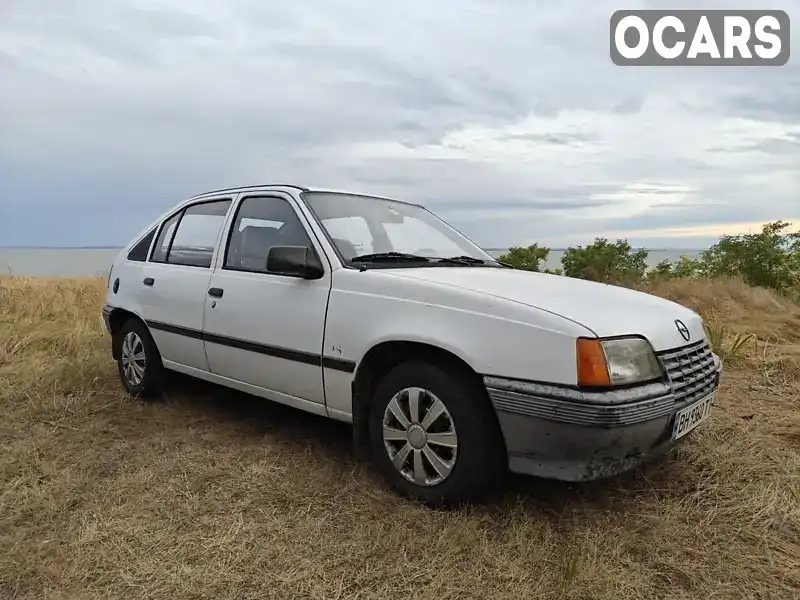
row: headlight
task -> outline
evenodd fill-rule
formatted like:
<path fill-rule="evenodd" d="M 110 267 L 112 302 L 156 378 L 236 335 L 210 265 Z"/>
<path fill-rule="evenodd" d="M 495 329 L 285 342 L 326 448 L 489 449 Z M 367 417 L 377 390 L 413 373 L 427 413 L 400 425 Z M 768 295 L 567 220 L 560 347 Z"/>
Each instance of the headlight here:
<path fill-rule="evenodd" d="M 588 386 L 614 386 L 630 384 L 651 380 L 661 377 L 662 369 L 649 343 L 645 339 L 632 337 L 606 340 L 583 338 L 577 340 L 577 364 L 579 385 Z"/>

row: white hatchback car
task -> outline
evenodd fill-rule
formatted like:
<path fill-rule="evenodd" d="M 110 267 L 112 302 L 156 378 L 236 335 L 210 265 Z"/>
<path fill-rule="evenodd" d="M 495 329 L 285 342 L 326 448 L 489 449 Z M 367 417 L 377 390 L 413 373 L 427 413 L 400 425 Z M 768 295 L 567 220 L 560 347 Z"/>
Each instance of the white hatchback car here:
<path fill-rule="evenodd" d="M 709 417 L 723 364 L 709 346 L 700 316 L 681 305 L 641 292 L 582 280 L 508 268 L 420 205 L 390 199 L 282 185 L 266 185 L 222 190 L 190 198 L 159 218 L 118 255 L 111 269 L 104 315 L 123 384 L 133 396 L 157 396 L 164 369 L 184 373 L 331 418 L 352 423 L 357 453 L 369 452 L 379 471 L 396 490 L 431 504 L 477 500 L 507 471 L 572 481 L 592 480 L 624 472 L 663 453 Z"/>

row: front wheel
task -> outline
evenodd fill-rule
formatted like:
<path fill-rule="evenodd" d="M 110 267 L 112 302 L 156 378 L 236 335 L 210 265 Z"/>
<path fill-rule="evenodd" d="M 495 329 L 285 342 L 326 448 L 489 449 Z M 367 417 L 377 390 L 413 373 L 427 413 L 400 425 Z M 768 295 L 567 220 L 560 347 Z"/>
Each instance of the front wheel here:
<path fill-rule="evenodd" d="M 370 411 L 370 441 L 375 464 L 387 482 L 395 489 L 430 506 L 449 505 L 483 499 L 494 487 L 506 467 L 504 448 L 496 419 L 482 389 L 470 384 L 471 380 L 460 373 L 429 363 L 404 363 L 394 368 L 379 384 Z"/>
<path fill-rule="evenodd" d="M 128 393 L 135 397 L 152 398 L 160 394 L 163 369 L 160 354 L 153 339 L 145 325 L 137 319 L 131 318 L 124 323 L 119 332 L 115 335 L 114 342 L 117 346 L 115 353 L 117 357 L 118 369 L 122 383 Z"/>

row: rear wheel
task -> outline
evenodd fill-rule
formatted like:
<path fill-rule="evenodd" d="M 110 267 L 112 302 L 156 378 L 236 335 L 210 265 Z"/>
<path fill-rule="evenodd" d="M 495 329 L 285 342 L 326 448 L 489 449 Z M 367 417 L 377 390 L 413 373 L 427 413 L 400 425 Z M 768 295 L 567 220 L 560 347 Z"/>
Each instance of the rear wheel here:
<path fill-rule="evenodd" d="M 153 339 L 145 325 L 139 319 L 130 318 L 122 326 L 120 330 L 114 337 L 114 343 L 118 345 L 114 352 L 117 357 L 118 369 L 122 383 L 128 393 L 135 397 L 152 398 L 160 395 L 163 372 L 163 368 L 160 355 Z"/>
<path fill-rule="evenodd" d="M 482 390 L 470 385 L 471 379 L 440 366 L 424 363 L 404 363 L 394 368 L 379 384 L 370 411 L 370 441 L 375 465 L 390 485 L 405 495 L 419 500 L 431 506 L 448 505 L 480 500 L 493 490 L 505 468 L 505 454 L 498 426 Z"/>

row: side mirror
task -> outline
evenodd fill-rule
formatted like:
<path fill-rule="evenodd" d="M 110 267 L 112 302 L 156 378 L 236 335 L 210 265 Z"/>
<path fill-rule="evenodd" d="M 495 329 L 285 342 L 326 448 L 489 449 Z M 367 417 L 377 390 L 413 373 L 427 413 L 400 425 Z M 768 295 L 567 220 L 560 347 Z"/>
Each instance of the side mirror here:
<path fill-rule="evenodd" d="M 317 256 L 312 248 L 305 246 L 273 246 L 269 251 L 266 265 L 268 273 L 299 277 L 306 279 L 317 279 L 322 277 L 324 272 Z"/>

